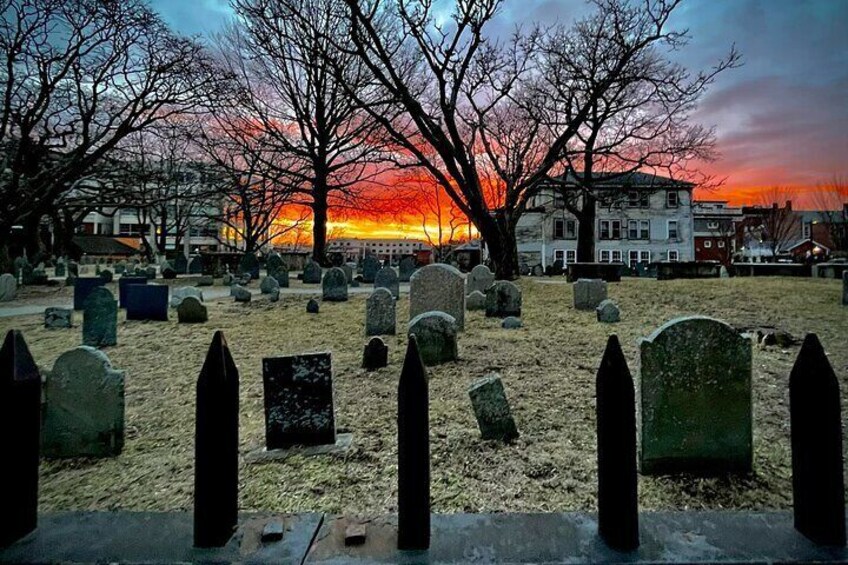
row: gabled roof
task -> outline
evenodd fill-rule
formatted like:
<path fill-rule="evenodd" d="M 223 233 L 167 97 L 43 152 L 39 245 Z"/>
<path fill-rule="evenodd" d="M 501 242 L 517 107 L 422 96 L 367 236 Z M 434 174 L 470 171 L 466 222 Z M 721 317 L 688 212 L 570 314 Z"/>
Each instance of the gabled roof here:
<path fill-rule="evenodd" d="M 663 188 L 693 188 L 696 184 L 689 182 L 637 171 L 627 173 L 603 172 L 595 172 L 591 175 L 596 186 L 614 188 L 650 188 L 654 189 Z M 576 184 L 582 177 L 582 173 L 573 171 L 569 171 L 566 176 L 566 184 Z"/>
<path fill-rule="evenodd" d="M 785 246 L 782 251 L 791 251 L 796 248 L 808 242 L 812 243 L 813 245 L 824 249 L 829 252 L 830 248 L 816 241 L 809 238 L 803 238 Z"/>
<path fill-rule="evenodd" d="M 72 242 L 79 249 L 80 253 L 89 255 L 122 256 L 129 256 L 139 253 L 138 249 L 124 242 L 128 238 L 119 238 L 102 235 L 89 235 L 82 234 L 74 236 Z"/>

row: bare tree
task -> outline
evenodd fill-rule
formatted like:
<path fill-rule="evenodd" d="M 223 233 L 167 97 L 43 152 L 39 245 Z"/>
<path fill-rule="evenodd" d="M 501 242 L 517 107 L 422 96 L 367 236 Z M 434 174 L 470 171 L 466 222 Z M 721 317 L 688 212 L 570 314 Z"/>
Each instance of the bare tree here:
<path fill-rule="evenodd" d="M 834 176 L 830 182 L 819 184 L 813 198 L 813 202 L 822 217 L 823 222 L 826 226 L 834 249 L 843 252 L 848 251 L 848 183 L 840 176 Z"/>
<path fill-rule="evenodd" d="M 788 244 L 800 238 L 801 230 L 798 218 L 792 209 L 791 201 L 792 193 L 791 189 L 775 185 L 763 190 L 759 196 L 759 207 L 755 209 L 746 222 L 745 229 L 747 241 L 746 246 L 750 247 L 755 243 L 769 251 L 772 260 L 776 261 L 780 253 L 784 251 Z"/>

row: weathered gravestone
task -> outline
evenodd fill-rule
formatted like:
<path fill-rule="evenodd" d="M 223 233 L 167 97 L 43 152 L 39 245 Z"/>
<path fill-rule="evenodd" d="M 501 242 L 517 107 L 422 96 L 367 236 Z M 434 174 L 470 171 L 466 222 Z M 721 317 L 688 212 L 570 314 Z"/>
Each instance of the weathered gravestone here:
<path fill-rule="evenodd" d="M 720 278 L 729 278 L 729 274 L 728 270 L 726 266 L 722 265 L 720 268 L 719 275 Z"/>
<path fill-rule="evenodd" d="M 468 391 L 477 422 L 481 432 L 482 439 L 489 440 L 509 441 L 517 438 L 519 434 L 510 410 L 502 382 L 499 375 L 494 372 L 472 383 Z"/>
<path fill-rule="evenodd" d="M 466 294 L 470 294 L 476 290 L 485 294 L 487 290 L 495 281 L 495 276 L 487 266 L 483 265 L 477 265 L 470 272 L 466 281 Z"/>
<path fill-rule="evenodd" d="M 280 287 L 279 283 L 273 276 L 267 276 L 261 279 L 260 286 L 260 290 L 262 294 L 271 294 L 279 291 Z"/>
<path fill-rule="evenodd" d="M 366 283 L 374 283 L 377 272 L 381 269 L 381 264 L 378 258 L 374 255 L 370 254 L 366 254 L 362 262 L 362 280 Z"/>
<path fill-rule="evenodd" d="M 17 282 L 13 274 L 5 273 L 0 276 L 0 302 L 6 302 L 14 300 L 16 298 L 17 290 Z"/>
<path fill-rule="evenodd" d="M 117 345 L 117 303 L 109 290 L 101 286 L 93 289 L 86 299 L 83 309 L 83 315 L 82 332 L 84 345 L 96 347 Z"/>
<path fill-rule="evenodd" d="M 65 260 L 59 259 L 56 264 L 54 270 L 54 277 L 66 277 L 67 267 Z"/>
<path fill-rule="evenodd" d="M 322 267 L 317 263 L 311 260 L 305 265 L 303 272 L 303 277 L 302 279 L 304 284 L 317 284 L 321 283 L 323 272 Z"/>
<path fill-rule="evenodd" d="M 196 256 L 192 258 L 188 264 L 188 274 L 198 275 L 203 274 L 204 270 L 204 261 L 202 256 Z"/>
<path fill-rule="evenodd" d="M 374 288 L 384 288 L 390 291 L 392 295 L 396 300 L 399 296 L 399 281 L 398 276 L 393 268 L 389 266 L 385 266 L 376 273 L 374 280 Z"/>
<path fill-rule="evenodd" d="M 511 316 L 520 317 L 521 313 L 522 299 L 521 290 L 514 284 L 508 281 L 498 281 L 488 287 L 486 291 L 486 317 L 506 317 Z"/>
<path fill-rule="evenodd" d="M 73 310 L 64 308 L 52 307 L 45 308 L 44 328 L 71 328 L 73 325 Z"/>
<path fill-rule="evenodd" d="M 388 290 L 384 288 L 376 288 L 371 294 L 366 301 L 366 320 L 365 327 L 366 337 L 370 336 L 385 335 L 394 335 L 396 332 L 396 302 L 394 298 Z"/>
<path fill-rule="evenodd" d="M 116 275 L 123 275 L 126 271 L 126 263 L 122 262 L 117 262 L 114 267 L 114 271 Z"/>
<path fill-rule="evenodd" d="M 400 261 L 399 266 L 399 278 L 400 282 L 409 282 L 410 278 L 417 268 L 417 263 L 414 257 L 405 257 Z"/>
<path fill-rule="evenodd" d="M 607 282 L 601 279 L 579 279 L 573 284 L 574 302 L 574 307 L 578 310 L 594 310 L 599 306 L 602 301 L 607 299 Z"/>
<path fill-rule="evenodd" d="M 113 369 L 108 357 L 102 352 L 90 347 L 82 346 L 66 352 L 58 358 L 48 376 L 45 391 L 46 403 L 42 444 L 42 454 L 46 457 L 98 457 L 120 455 L 124 442 L 124 373 Z"/>
<path fill-rule="evenodd" d="M 322 286 L 322 300 L 335 302 L 348 300 L 348 291 L 347 278 L 343 270 L 338 267 L 331 267 L 323 277 Z"/>
<path fill-rule="evenodd" d="M 73 261 L 69 261 L 67 266 L 68 272 L 68 276 L 73 277 L 79 277 L 79 264 Z"/>
<path fill-rule="evenodd" d="M 365 347 L 363 354 L 362 368 L 371 371 L 387 366 L 388 362 L 388 348 L 380 337 L 372 337 Z"/>
<path fill-rule="evenodd" d="M 260 274 L 260 268 L 261 266 L 259 261 L 255 254 L 251 253 L 245 253 L 241 258 L 239 264 L 239 273 L 245 276 L 249 276 L 252 279 L 258 279 Z"/>
<path fill-rule="evenodd" d="M 717 473 L 732 471 L 750 472 L 752 461 L 752 441 L 751 342 L 724 322 L 705 317 L 685 317 L 670 321 L 639 343 L 641 363 L 638 392 L 640 431 L 639 460 L 641 472 L 647 474 L 674 472 Z"/>
<path fill-rule="evenodd" d="M 266 267 L 267 275 L 274 278 L 277 282 L 280 288 L 289 288 L 289 273 L 287 267 L 278 253 L 271 253 L 266 261 Z"/>
<path fill-rule="evenodd" d="M 99 277 L 78 277 L 74 283 L 74 297 L 73 304 L 74 310 L 82 310 L 84 306 L 85 301 L 94 289 L 104 285 L 104 281 Z"/>
<path fill-rule="evenodd" d="M 202 302 L 204 299 L 202 291 L 194 287 L 180 287 L 171 290 L 171 296 L 169 304 L 171 308 L 177 308 L 185 298 L 192 297 Z"/>
<path fill-rule="evenodd" d="M 410 319 L 426 312 L 438 311 L 443 312 L 454 318 L 457 331 L 462 331 L 464 327 L 465 301 L 465 286 L 463 278 L 459 270 L 454 267 L 443 264 L 431 264 L 420 269 L 411 277 L 410 294 Z M 419 338 L 419 349 L 424 348 Z"/>
<path fill-rule="evenodd" d="M 180 253 L 175 258 L 170 264 L 172 269 L 178 274 L 186 274 L 188 271 L 188 260 L 184 254 Z"/>
<path fill-rule="evenodd" d="M 466 310 L 471 311 L 485 310 L 486 306 L 486 296 L 482 291 L 475 290 L 469 294 L 466 298 Z"/>
<path fill-rule="evenodd" d="M 168 303 L 169 287 L 164 285 L 128 285 L 126 293 L 127 298 L 126 313 L 126 319 L 130 320 L 143 321 L 147 320 L 156 321 L 168 321 Z"/>
<path fill-rule="evenodd" d="M 307 313 L 315 314 L 319 313 L 320 305 L 318 301 L 314 299 L 310 299 L 307 303 L 306 308 Z"/>
<path fill-rule="evenodd" d="M 149 279 L 151 280 L 156 278 L 157 272 L 156 268 L 152 266 L 147 266 L 143 271 L 144 276 Z"/>
<path fill-rule="evenodd" d="M 508 316 L 502 320 L 501 327 L 505 329 L 518 329 L 523 327 L 523 323 L 521 319 L 517 317 L 513 316 Z"/>
<path fill-rule="evenodd" d="M 131 276 L 123 276 L 118 281 L 119 307 L 122 308 L 126 308 L 126 300 L 127 302 L 126 289 L 131 285 L 146 285 L 149 279 L 145 276 L 141 277 Z"/>
<path fill-rule="evenodd" d="M 408 322 L 408 336 L 416 335 L 418 347 L 424 365 L 434 365 L 458 359 L 457 340 L 457 330 L 455 318 L 441 311 L 433 311 L 420 314 Z"/>
<path fill-rule="evenodd" d="M 267 450 L 283 449 L 298 445 L 302 446 L 336 444 L 336 433 L 334 417 L 331 353 L 317 353 L 263 359 L 263 376 Z"/>
<path fill-rule="evenodd" d="M 604 323 L 615 323 L 620 321 L 620 311 L 617 305 L 611 299 L 606 299 L 601 302 L 596 309 L 597 321 Z"/>
<path fill-rule="evenodd" d="M 240 285 L 235 284 L 231 286 L 231 296 L 233 296 L 235 302 L 246 303 L 251 302 L 252 298 L 252 293 L 246 288 Z"/>
<path fill-rule="evenodd" d="M 208 321 L 208 311 L 201 301 L 192 296 L 186 296 L 177 307 L 178 323 L 204 323 Z"/>

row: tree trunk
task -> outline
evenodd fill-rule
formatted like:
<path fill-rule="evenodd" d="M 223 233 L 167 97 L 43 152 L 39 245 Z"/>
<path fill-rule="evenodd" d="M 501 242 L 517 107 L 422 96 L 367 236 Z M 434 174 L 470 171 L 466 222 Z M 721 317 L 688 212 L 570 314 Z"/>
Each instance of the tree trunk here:
<path fill-rule="evenodd" d="M 595 262 L 595 230 L 596 208 L 596 199 L 590 192 L 584 193 L 583 202 L 580 212 L 577 216 L 578 224 L 577 257 L 577 262 Z"/>
<path fill-rule="evenodd" d="M 313 201 L 312 205 L 313 217 L 313 248 L 312 257 L 315 262 L 325 267 L 330 266 L 327 257 L 327 232 L 328 210 L 328 199 L 326 190 L 320 189 L 316 186 L 313 190 Z"/>
<path fill-rule="evenodd" d="M 485 242 L 488 249 L 491 262 L 497 280 L 514 280 L 520 277 L 515 227 L 509 219 L 498 213 L 498 217 L 485 216 L 477 227 Z"/>

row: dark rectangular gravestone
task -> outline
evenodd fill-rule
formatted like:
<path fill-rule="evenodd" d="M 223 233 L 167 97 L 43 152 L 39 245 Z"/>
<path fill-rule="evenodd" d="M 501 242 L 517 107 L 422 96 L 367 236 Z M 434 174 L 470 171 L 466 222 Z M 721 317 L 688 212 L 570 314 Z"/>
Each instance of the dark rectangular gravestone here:
<path fill-rule="evenodd" d="M 74 310 L 82 310 L 86 299 L 93 289 L 104 285 L 105 283 L 104 279 L 98 276 L 99 277 L 79 277 L 74 280 Z"/>
<path fill-rule="evenodd" d="M 168 321 L 168 303 L 169 287 L 164 285 L 128 285 L 126 291 L 126 306 L 127 320 L 137 320 Z"/>
<path fill-rule="evenodd" d="M 263 375 L 266 428 L 266 450 L 287 448 L 297 445 L 305 446 L 335 444 L 336 434 L 334 418 L 331 353 L 317 353 L 263 359 Z"/>
<path fill-rule="evenodd" d="M 118 279 L 119 293 L 119 308 L 126 308 L 126 290 L 129 285 L 147 285 L 149 279 L 145 276 L 125 276 Z"/>

